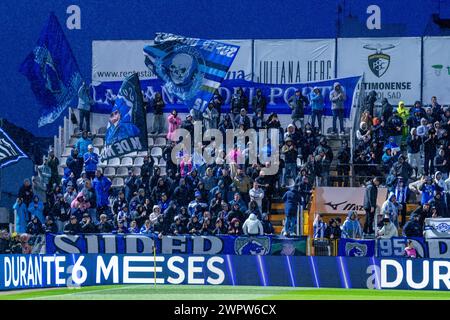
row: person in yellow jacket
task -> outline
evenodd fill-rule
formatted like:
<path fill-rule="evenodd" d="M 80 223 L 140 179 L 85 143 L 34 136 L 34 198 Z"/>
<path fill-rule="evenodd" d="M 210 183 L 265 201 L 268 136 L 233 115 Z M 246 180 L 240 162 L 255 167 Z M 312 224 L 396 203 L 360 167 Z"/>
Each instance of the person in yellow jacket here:
<path fill-rule="evenodd" d="M 402 140 L 405 141 L 408 135 L 409 130 L 408 129 L 407 120 L 409 117 L 409 109 L 406 108 L 405 105 L 404 101 L 400 101 L 398 104 L 398 109 L 397 107 L 398 115 L 402 118 L 403 122 L 402 135 Z"/>

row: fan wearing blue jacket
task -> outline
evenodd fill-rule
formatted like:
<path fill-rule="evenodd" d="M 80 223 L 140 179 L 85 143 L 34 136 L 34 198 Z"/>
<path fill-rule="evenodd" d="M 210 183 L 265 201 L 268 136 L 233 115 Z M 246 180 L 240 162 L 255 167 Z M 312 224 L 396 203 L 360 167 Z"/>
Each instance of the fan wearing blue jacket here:
<path fill-rule="evenodd" d="M 83 155 L 85 170 L 87 178 L 92 179 L 94 179 L 97 168 L 97 165 L 99 161 L 98 155 L 94 152 L 94 149 L 92 145 L 88 145 L 88 152 Z"/>

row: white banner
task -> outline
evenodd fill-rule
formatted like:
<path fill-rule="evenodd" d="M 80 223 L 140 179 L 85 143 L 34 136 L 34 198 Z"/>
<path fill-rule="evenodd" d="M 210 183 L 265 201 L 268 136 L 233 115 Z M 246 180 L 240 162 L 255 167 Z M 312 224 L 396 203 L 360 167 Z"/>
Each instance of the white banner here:
<path fill-rule="evenodd" d="M 426 218 L 425 221 L 425 225 L 424 229 L 425 233 L 425 238 L 450 238 L 450 218 Z"/>
<path fill-rule="evenodd" d="M 431 96 L 437 96 L 437 101 L 441 104 L 450 104 L 450 37 L 425 37 L 423 45 L 424 51 L 423 82 L 423 100 L 424 104 L 431 104 Z"/>
<path fill-rule="evenodd" d="M 335 39 L 299 39 L 297 40 L 255 40 L 254 63 L 254 67 L 255 75 L 253 80 L 256 82 L 280 84 L 300 83 L 327 80 L 335 78 Z M 360 75 L 355 73 L 350 76 Z"/>
<path fill-rule="evenodd" d="M 143 48 L 147 45 L 153 44 L 154 40 L 120 40 L 116 41 L 92 41 L 92 80 L 95 85 L 100 82 L 121 81 L 127 76 L 134 72 L 138 72 L 140 80 L 156 79 L 156 76 L 149 70 L 144 61 Z M 252 40 L 219 40 L 221 41 L 240 46 L 238 53 L 227 75 L 226 79 L 244 79 L 251 80 L 252 66 Z"/>
<path fill-rule="evenodd" d="M 315 193 L 316 213 L 333 214 L 343 214 L 353 210 L 357 211 L 358 214 L 364 215 L 365 211 L 363 207 L 365 188 L 361 187 L 347 187 L 343 188 L 323 187 L 317 187 Z M 377 209 L 380 209 L 387 196 L 387 188 L 378 188 L 377 205 Z"/>
<path fill-rule="evenodd" d="M 379 102 L 384 97 L 388 99 L 391 104 L 396 105 L 401 99 L 408 105 L 412 105 L 416 100 L 420 100 L 421 78 L 421 40 L 418 36 L 413 38 L 346 38 L 338 39 L 338 77 L 344 77 L 364 74 L 363 91 L 368 92 L 374 90 L 378 93 Z"/>

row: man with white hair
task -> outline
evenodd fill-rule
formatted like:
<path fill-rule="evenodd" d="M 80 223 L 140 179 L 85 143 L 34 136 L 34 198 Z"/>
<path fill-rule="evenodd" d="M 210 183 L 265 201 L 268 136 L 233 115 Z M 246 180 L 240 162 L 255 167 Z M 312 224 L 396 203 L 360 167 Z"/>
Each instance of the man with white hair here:
<path fill-rule="evenodd" d="M 97 165 L 99 161 L 98 153 L 97 155 L 94 151 L 94 147 L 91 143 L 88 147 L 88 152 L 84 154 L 83 158 L 84 160 L 84 165 L 87 178 L 92 179 L 94 179 L 97 168 Z"/>

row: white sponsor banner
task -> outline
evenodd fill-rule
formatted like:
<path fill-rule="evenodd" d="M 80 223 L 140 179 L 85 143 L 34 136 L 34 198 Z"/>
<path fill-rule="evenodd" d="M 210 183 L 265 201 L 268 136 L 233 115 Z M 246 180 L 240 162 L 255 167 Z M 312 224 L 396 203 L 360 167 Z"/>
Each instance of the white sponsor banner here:
<path fill-rule="evenodd" d="M 140 80 L 156 79 L 157 77 L 146 67 L 143 52 L 144 46 L 153 44 L 154 40 L 120 40 L 116 41 L 92 41 L 92 80 L 95 85 L 100 82 L 121 81 L 127 76 L 134 72 L 138 72 Z M 252 40 L 222 40 L 221 41 L 240 46 L 238 53 L 227 75 L 228 79 L 243 79 L 245 76 L 247 80 L 251 80 L 252 66 Z"/>
<path fill-rule="evenodd" d="M 424 54 L 423 71 L 423 102 L 430 105 L 432 96 L 436 96 L 439 103 L 442 104 L 450 104 L 450 37 L 425 37 L 423 41 Z"/>
<path fill-rule="evenodd" d="M 117 81 L 123 81 L 124 78 L 134 72 L 138 73 L 141 80 L 155 79 L 156 77 L 148 68 L 145 64 L 143 49 L 145 45 L 153 44 L 153 40 L 122 40 L 118 41 L 92 41 L 92 80 L 96 85 L 100 82 Z"/>
<path fill-rule="evenodd" d="M 347 187 L 343 188 L 325 187 L 318 187 L 316 190 L 316 213 L 333 214 L 342 214 L 354 210 L 359 214 L 365 214 L 365 211 L 363 207 L 365 188 L 361 187 Z M 377 203 L 377 208 L 381 209 L 382 204 L 386 200 L 387 192 L 387 188 L 378 188 Z"/>
<path fill-rule="evenodd" d="M 255 40 L 254 45 L 254 71 L 255 73 L 253 81 L 257 82 L 279 84 L 284 84 L 309 82 L 327 80 L 335 78 L 335 39 L 297 39 L 295 40 Z M 352 76 L 357 75 L 355 72 Z"/>
<path fill-rule="evenodd" d="M 338 39 L 338 61 L 337 65 L 338 77 L 344 77 L 364 74 L 363 90 L 366 94 L 370 91 L 374 90 L 378 93 L 379 103 L 382 98 L 387 98 L 391 104 L 395 105 L 402 100 L 408 105 L 412 105 L 416 100 L 420 100 L 421 82 L 421 40 L 418 36 L 408 38 L 342 38 Z"/>
<path fill-rule="evenodd" d="M 426 218 L 425 221 L 425 225 L 424 229 L 425 233 L 425 238 L 450 238 L 450 218 Z"/>

